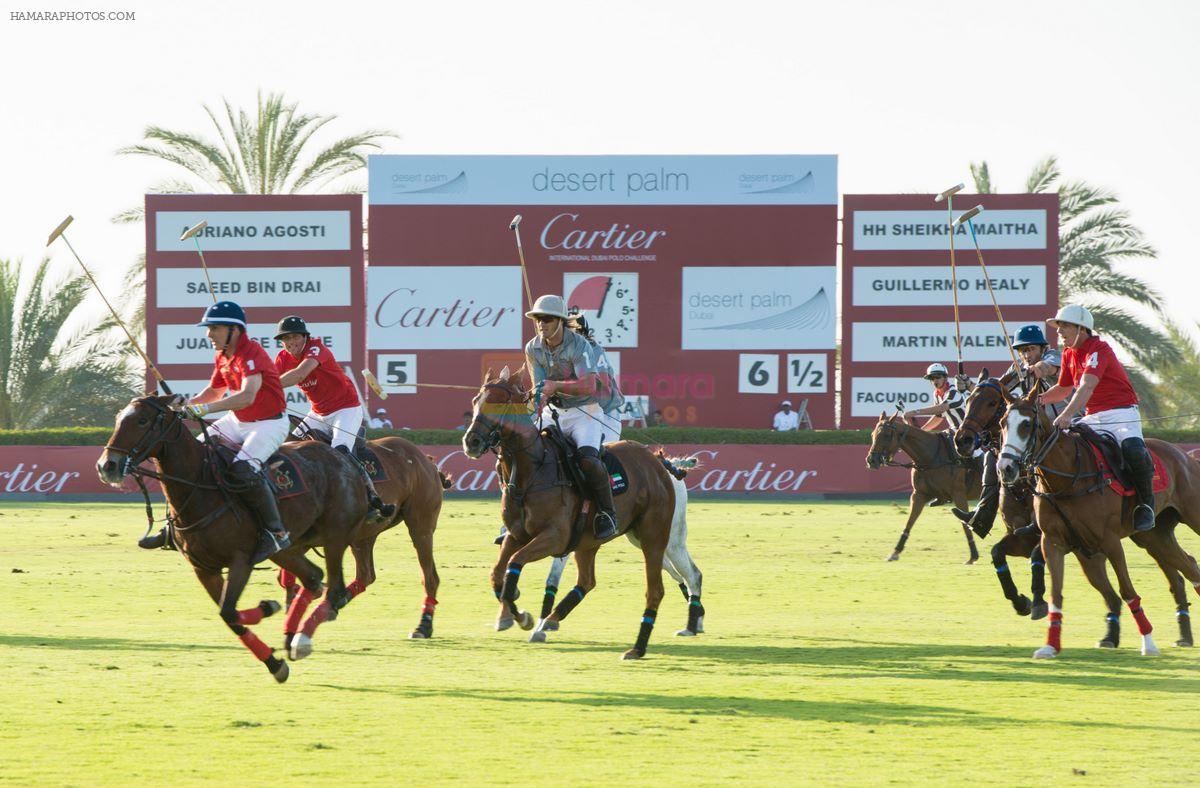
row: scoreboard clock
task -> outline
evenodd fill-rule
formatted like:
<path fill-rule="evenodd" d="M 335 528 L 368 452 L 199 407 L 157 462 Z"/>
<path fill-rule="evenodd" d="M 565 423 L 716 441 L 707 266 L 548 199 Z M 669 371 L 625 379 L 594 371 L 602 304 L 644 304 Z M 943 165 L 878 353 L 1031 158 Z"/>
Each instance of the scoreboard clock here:
<path fill-rule="evenodd" d="M 622 347 L 635 348 L 638 344 L 638 273 L 565 273 L 563 287 L 568 309 L 579 308 L 593 330 L 596 340 L 605 347 Z"/>

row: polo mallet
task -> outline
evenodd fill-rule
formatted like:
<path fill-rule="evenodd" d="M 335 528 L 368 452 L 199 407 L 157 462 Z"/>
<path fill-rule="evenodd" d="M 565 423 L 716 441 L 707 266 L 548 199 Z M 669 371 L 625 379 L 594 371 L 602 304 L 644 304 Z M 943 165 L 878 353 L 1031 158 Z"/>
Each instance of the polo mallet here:
<path fill-rule="evenodd" d="M 987 289 L 995 310 L 997 318 L 1004 334 L 1008 348 L 1014 364 L 1014 369 L 1021 370 L 1022 366 L 1012 345 L 1012 341 L 1006 326 L 999 306 L 991 285 L 990 279 L 973 224 L 972 219 L 984 210 L 983 205 L 978 205 L 964 213 L 954 220 L 953 227 L 956 228 L 965 222 L 968 226 Z"/>
<path fill-rule="evenodd" d="M 49 236 L 46 244 L 47 248 L 57 239 L 61 237 L 110 312 L 116 322 L 121 328 L 134 348 L 157 379 L 164 392 L 169 395 L 173 394 L 166 380 L 160 372 L 140 346 L 103 293 L 90 271 L 74 249 L 65 233 L 66 229 L 73 221 L 73 216 L 68 216 L 55 228 Z"/>
<path fill-rule="evenodd" d="M 383 388 L 375 376 L 367 369 L 363 369 L 361 372 L 370 389 L 382 400 L 387 399 L 389 395 Z M 459 390 L 474 391 L 478 391 L 477 387 L 458 384 L 424 383 L 414 383 L 405 383 L 399 385 L 408 386 Z"/>
<path fill-rule="evenodd" d="M 520 214 L 516 214 L 510 223 L 509 229 L 514 232 L 521 268 L 523 282 L 527 300 L 527 308 L 532 308 L 533 302 L 528 278 L 526 265 L 524 259 L 519 227 L 522 217 Z"/>
<path fill-rule="evenodd" d="M 938 194 L 935 198 L 935 202 L 946 201 L 948 210 L 950 262 L 952 283 L 952 295 L 956 336 L 957 358 L 957 367 L 959 376 L 963 375 L 965 370 L 962 355 L 962 345 L 958 298 L 958 283 L 956 271 L 954 236 L 955 227 L 952 203 L 955 194 L 964 188 L 964 183 L 959 183 Z M 956 377 L 956 385 L 961 385 L 960 379 Z"/>
<path fill-rule="evenodd" d="M 184 241 L 190 238 L 194 241 L 197 252 L 200 258 L 202 269 L 214 304 L 217 303 L 215 293 L 203 253 L 199 244 L 198 235 L 201 231 L 207 227 L 207 220 L 202 220 L 194 226 L 185 230 L 180 237 L 180 241 Z"/>

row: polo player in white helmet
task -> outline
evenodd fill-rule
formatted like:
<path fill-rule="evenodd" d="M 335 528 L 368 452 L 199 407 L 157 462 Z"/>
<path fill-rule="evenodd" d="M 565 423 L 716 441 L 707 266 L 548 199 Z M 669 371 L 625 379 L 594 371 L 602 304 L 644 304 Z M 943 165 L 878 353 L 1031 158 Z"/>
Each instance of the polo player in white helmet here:
<path fill-rule="evenodd" d="M 1155 525 L 1155 502 L 1152 483 L 1154 469 L 1152 460 L 1143 438 L 1137 396 L 1121 363 L 1110 346 L 1095 335 L 1093 315 L 1085 307 L 1075 304 L 1063 305 L 1047 323 L 1057 330 L 1062 341 L 1062 363 L 1057 384 L 1040 396 L 1039 403 L 1048 404 L 1069 400 L 1062 412 L 1054 419 L 1054 426 L 1061 429 L 1070 427 L 1074 416 L 1082 411 L 1080 422 L 1115 439 L 1130 470 L 1139 503 L 1133 513 L 1134 531 L 1152 530 Z"/>
<path fill-rule="evenodd" d="M 924 378 L 932 383 L 934 387 L 935 403 L 926 407 L 903 412 L 903 419 L 911 422 L 914 417 L 929 415 L 930 419 L 922 426 L 926 430 L 935 430 L 945 425 L 952 431 L 957 430 L 961 425 L 965 417 L 965 396 L 958 386 L 950 386 L 948 369 L 943 363 L 933 363 L 928 366 Z"/>
<path fill-rule="evenodd" d="M 593 523 L 595 537 L 599 540 L 615 537 L 619 532 L 608 473 L 600 457 L 600 448 L 605 439 L 615 437 L 606 433 L 606 416 L 602 402 L 610 396 L 597 370 L 598 352 L 587 339 L 567 327 L 568 316 L 563 297 L 556 295 L 541 295 L 526 316 L 536 323 L 535 335 L 525 346 L 526 361 L 534 383 L 534 403 L 537 408 L 543 398 L 548 402 L 541 415 L 543 423 L 550 421 L 549 400 L 553 397 L 561 403 L 559 422 L 562 431 L 573 439 L 578 447 L 579 465 L 597 508 Z"/>

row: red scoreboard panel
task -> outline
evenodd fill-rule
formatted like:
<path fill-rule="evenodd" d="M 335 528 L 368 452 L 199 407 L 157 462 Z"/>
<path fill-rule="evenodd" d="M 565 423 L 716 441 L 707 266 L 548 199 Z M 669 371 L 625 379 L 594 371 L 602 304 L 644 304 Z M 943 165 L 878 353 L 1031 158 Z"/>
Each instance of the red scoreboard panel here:
<path fill-rule="evenodd" d="M 370 236 L 367 317 L 370 362 L 381 382 L 399 395 L 386 402 L 396 426 L 450 426 L 458 424 L 471 399 L 411 383 L 478 383 L 484 369 L 523 362 L 522 347 L 532 334 L 510 220 L 522 214 L 520 228 L 532 295 L 559 293 L 584 312 L 616 369 L 626 398 L 645 396 L 670 424 L 765 428 L 782 399 L 805 400 L 816 427 L 834 426 L 833 361 L 836 321 L 836 160 L 832 156 L 661 157 L 504 157 L 378 156 L 370 161 Z"/>
<path fill-rule="evenodd" d="M 870 427 L 882 411 L 892 412 L 901 399 L 908 410 L 933 403 L 931 384 L 921 378 L 928 364 L 941 361 L 954 375 L 957 359 L 949 246 L 949 222 L 945 203 L 934 203 L 934 195 L 848 195 L 844 196 L 842 311 L 842 377 L 841 424 L 844 428 Z M 973 220 L 992 287 L 1010 334 L 1029 323 L 1041 324 L 1056 311 L 1058 299 L 1058 197 L 1052 194 L 976 195 L 956 194 L 954 212 L 956 216 L 980 203 L 986 209 Z M 954 235 L 964 366 L 973 377 L 984 368 L 1000 375 L 1011 363 L 1011 356 L 995 312 L 968 228 L 963 224 Z"/>

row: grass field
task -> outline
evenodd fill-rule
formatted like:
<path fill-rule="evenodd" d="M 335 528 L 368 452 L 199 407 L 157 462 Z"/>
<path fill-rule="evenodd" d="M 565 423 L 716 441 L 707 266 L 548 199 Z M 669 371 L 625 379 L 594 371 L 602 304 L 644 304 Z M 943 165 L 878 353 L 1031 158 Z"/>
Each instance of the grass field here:
<path fill-rule="evenodd" d="M 1063 782 L 1067 784 L 1195 783 L 1200 652 L 1174 648 L 1173 608 L 1162 577 L 1139 550 L 1131 552 L 1133 571 L 1164 655 L 1140 657 L 1131 619 L 1116 653 L 1091 648 L 1103 629 L 1101 604 L 1074 565 L 1068 568 L 1063 657 L 1034 664 L 1029 654 L 1044 641 L 1044 623 L 1016 617 L 1001 597 L 990 565 L 962 566 L 966 546 L 948 511 L 925 514 L 899 563 L 884 563 L 903 522 L 901 507 L 890 503 L 692 503 L 689 514 L 692 554 L 704 573 L 707 634 L 689 640 L 672 636 L 686 621 L 686 605 L 670 583 L 646 660 L 622 664 L 618 655 L 633 642 L 643 605 L 641 555 L 624 541 L 600 552 L 598 586 L 546 645 L 530 645 L 521 631 L 493 632 L 495 606 L 487 585 L 497 504 L 453 501 L 444 508 L 436 543 L 442 582 L 433 641 L 408 641 L 423 596 L 407 534 L 393 531 L 381 540 L 378 583 L 317 633 L 314 656 L 295 665 L 289 683 L 279 686 L 229 633 L 179 555 L 134 548 L 143 523 L 140 505 L 0 503 L 0 782 L 65 784 L 246 782 L 671 784 L 764 783 L 938 784 Z M 525 569 L 523 603 L 538 601 L 545 563 Z M 243 601 L 279 594 L 269 572 L 257 572 Z M 279 647 L 281 616 L 256 627 L 267 642 Z M 1028 586 L 1027 564 L 1013 562 L 1018 585 Z"/>

